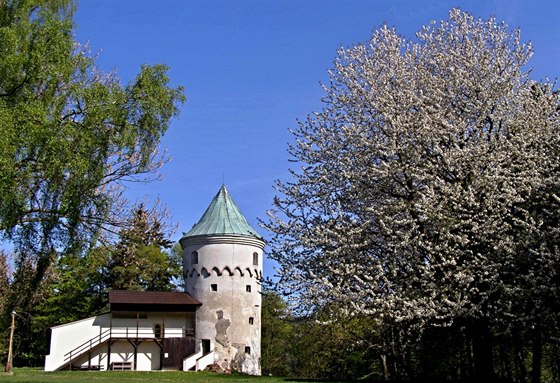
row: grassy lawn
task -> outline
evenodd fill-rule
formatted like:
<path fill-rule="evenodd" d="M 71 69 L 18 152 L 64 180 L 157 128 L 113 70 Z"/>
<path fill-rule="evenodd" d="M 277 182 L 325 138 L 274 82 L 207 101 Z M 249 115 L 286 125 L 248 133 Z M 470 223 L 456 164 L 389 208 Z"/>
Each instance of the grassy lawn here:
<path fill-rule="evenodd" d="M 288 379 L 277 377 L 255 377 L 237 374 L 225 375 L 212 373 L 172 371 L 164 372 L 157 371 L 149 372 L 103 371 L 99 372 L 95 371 L 73 371 L 45 372 L 38 369 L 16 368 L 13 375 L 8 375 L 0 372 L 0 382 L 13 383 L 94 383 L 109 383 L 164 382 L 208 383 L 285 383 Z"/>

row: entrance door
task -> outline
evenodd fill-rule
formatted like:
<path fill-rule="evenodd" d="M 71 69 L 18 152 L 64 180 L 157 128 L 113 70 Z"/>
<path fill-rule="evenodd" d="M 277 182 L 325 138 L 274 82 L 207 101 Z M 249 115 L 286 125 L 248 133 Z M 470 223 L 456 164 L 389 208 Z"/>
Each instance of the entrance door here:
<path fill-rule="evenodd" d="M 204 356 L 210 352 L 210 340 L 208 339 L 203 339 L 201 340 L 202 346 L 202 352 Z"/>
<path fill-rule="evenodd" d="M 183 361 L 186 357 L 195 353 L 195 338 L 187 337 L 181 338 L 163 338 L 163 354 L 162 369 L 170 369 L 177 370 L 182 369 Z"/>

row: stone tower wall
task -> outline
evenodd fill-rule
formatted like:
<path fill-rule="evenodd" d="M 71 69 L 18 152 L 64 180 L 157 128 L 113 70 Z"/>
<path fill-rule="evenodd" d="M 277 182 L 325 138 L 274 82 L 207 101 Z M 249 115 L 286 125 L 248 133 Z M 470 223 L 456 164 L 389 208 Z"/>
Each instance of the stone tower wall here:
<path fill-rule="evenodd" d="M 183 267 L 185 275 L 186 292 L 203 304 L 197 311 L 196 336 L 198 340 L 210 340 L 210 350 L 214 350 L 217 363 L 224 369 L 231 369 L 253 375 L 260 375 L 261 337 L 261 285 L 264 242 L 255 238 L 231 235 L 216 236 L 185 237 L 180 241 L 183 248 Z M 256 253 L 256 266 L 254 262 L 254 253 Z M 192 255 L 196 252 L 197 256 Z"/>

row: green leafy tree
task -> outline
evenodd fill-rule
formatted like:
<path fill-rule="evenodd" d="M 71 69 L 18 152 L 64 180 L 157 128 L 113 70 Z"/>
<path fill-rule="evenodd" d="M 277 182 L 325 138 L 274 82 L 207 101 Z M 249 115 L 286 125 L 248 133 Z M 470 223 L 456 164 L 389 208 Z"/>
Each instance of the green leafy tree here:
<path fill-rule="evenodd" d="M 170 270 L 172 270 L 173 278 L 172 282 L 176 287 L 179 291 L 184 291 L 185 287 L 185 277 L 183 267 L 183 251 L 182 247 L 179 242 L 175 242 L 172 246 L 168 251 L 168 260 Z"/>
<path fill-rule="evenodd" d="M 379 322 L 376 318 L 349 316 L 342 310 L 334 305 L 330 305 L 320 309 L 316 312 L 309 316 L 297 318 L 293 321 L 293 357 L 296 361 L 294 368 L 297 376 L 318 379 L 384 379 L 383 369 L 382 350 L 380 346 L 380 336 Z"/>
<path fill-rule="evenodd" d="M 142 204 L 133 209 L 131 216 L 121 234 L 120 241 L 114 245 L 91 248 L 86 254 L 67 254 L 55 258 L 44 274 L 44 278 L 36 289 L 31 290 L 32 280 L 36 276 L 37 258 L 27 254 L 18 254 L 16 261 L 16 271 L 6 296 L 9 307 L 15 307 L 19 314 L 17 318 L 18 335 L 16 340 L 17 352 L 14 357 L 16 365 L 36 366 L 43 364 L 43 356 L 48 353 L 49 328 L 58 325 L 89 317 L 107 310 L 107 290 L 115 287 L 120 288 L 155 290 L 168 290 L 174 288 L 173 281 L 180 273 L 180 269 L 168 256 L 169 252 L 165 249 L 171 242 L 166 239 L 164 222 L 165 218 L 157 208 L 146 210 Z M 7 330 L 9 326 L 9 316 L 4 315 L 3 328 Z"/>
<path fill-rule="evenodd" d="M 15 247 L 37 257 L 36 275 L 30 282 L 36 288 L 52 261 L 61 253 L 77 252 L 103 238 L 104 234 L 116 232 L 123 225 L 121 186 L 130 180 L 150 180 L 165 159 L 157 153 L 157 147 L 171 120 L 178 112 L 177 104 L 185 100 L 181 88 L 170 87 L 165 65 L 143 66 L 135 79 L 127 85 L 122 85 L 114 74 L 106 74 L 96 69 L 93 57 L 74 40 L 73 2 L 69 0 L 5 0 L 0 3 L 0 192 L 0 234 L 13 242 Z"/>
<path fill-rule="evenodd" d="M 262 371 L 264 375 L 293 376 L 317 379 L 332 378 L 346 379 L 355 378 L 369 379 L 373 377 L 379 379 L 387 376 L 383 371 L 383 363 L 379 321 L 368 317 L 349 317 L 341 310 L 332 305 L 321 309 L 311 315 L 295 317 L 284 299 L 274 291 L 266 290 L 263 293 L 261 356 Z"/>
<path fill-rule="evenodd" d="M 288 376 L 293 376 L 295 373 L 294 369 L 295 361 L 293 337 L 294 336 L 293 319 L 286 302 L 280 296 L 274 292 L 266 289 L 262 294 L 261 340 L 261 363 L 263 375 Z"/>
<path fill-rule="evenodd" d="M 52 271 L 48 280 L 44 281 L 43 288 L 46 292 L 46 297 L 34 310 L 34 319 L 47 327 L 67 323 L 92 316 L 107 308 L 106 293 L 103 283 L 104 262 L 107 260 L 106 249 L 102 248 L 97 248 L 92 250 L 84 257 L 69 255 L 59 259 L 52 265 Z"/>
<path fill-rule="evenodd" d="M 7 296 L 7 303 L 6 311 L 2 317 L 2 327 L 7 334 L 10 324 L 10 314 L 12 310 L 17 312 L 15 319 L 17 331 L 14 336 L 13 357 L 15 366 L 38 366 L 44 362 L 43 357 L 47 349 L 49 327 L 42 325 L 37 319 L 41 314 L 40 309 L 44 303 L 51 295 L 50 284 L 54 277 L 51 265 L 44 272 L 43 282 L 37 286 L 34 286 L 34 279 L 37 274 L 37 267 L 36 258 L 29 254 L 15 253 L 14 258 L 14 271 Z"/>
<path fill-rule="evenodd" d="M 70 0 L 1 0 L 0 5 L 0 191 L 0 235 L 14 246 L 15 268 L 3 314 L 3 332 L 10 311 L 15 308 L 19 313 L 16 363 L 38 364 L 44 354 L 48 327 L 96 310 L 102 303 L 98 302 L 103 290 L 103 260 L 107 259 L 106 253 L 96 249 L 99 244 L 109 247 L 115 235 L 127 225 L 127 206 L 121 195 L 123 185 L 130 181 L 149 181 L 157 178 L 157 170 L 167 159 L 156 151 L 161 138 L 178 112 L 178 106 L 184 99 L 182 88 L 170 86 L 166 65 L 145 65 L 130 83 L 122 85 L 114 73 L 104 73 L 96 68 L 94 57 L 74 39 L 74 2 Z"/>

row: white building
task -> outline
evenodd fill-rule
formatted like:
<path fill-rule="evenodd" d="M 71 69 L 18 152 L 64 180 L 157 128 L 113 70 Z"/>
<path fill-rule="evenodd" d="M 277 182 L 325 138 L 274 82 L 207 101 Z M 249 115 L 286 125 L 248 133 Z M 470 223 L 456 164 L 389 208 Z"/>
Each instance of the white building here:
<path fill-rule="evenodd" d="M 234 370 L 260 376 L 260 343 L 262 256 L 264 241 L 248 224 L 223 185 L 199 222 L 180 240 L 184 253 L 184 272 L 187 292 L 159 292 L 113 291 L 109 293 L 110 312 L 52 328 L 50 354 L 46 356 L 45 371 L 68 369 L 103 370 L 202 370 L 211 364 L 218 364 L 223 370 Z"/>
<path fill-rule="evenodd" d="M 51 328 L 51 337 L 50 354 L 46 356 L 45 371 L 65 369 L 106 370 L 111 369 L 146 370 L 179 369 L 183 364 L 184 359 L 195 353 L 196 310 L 202 304 L 185 293 L 170 292 L 110 291 L 109 296 L 110 312 L 105 314 Z"/>

